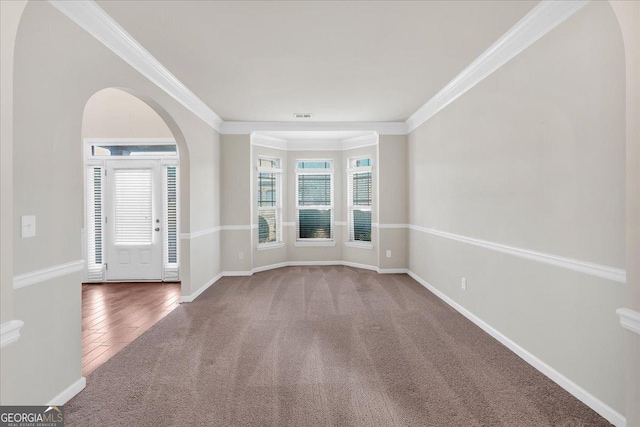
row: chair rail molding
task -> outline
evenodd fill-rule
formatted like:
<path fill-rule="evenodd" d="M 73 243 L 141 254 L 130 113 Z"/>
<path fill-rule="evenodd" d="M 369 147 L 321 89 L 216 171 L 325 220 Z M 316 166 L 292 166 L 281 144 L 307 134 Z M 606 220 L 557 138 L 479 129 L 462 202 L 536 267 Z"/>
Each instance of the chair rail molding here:
<path fill-rule="evenodd" d="M 0 348 L 3 348 L 8 345 L 17 341 L 20 337 L 20 329 L 24 326 L 24 322 L 20 320 L 10 320 L 10 321 L 0 324 Z"/>
<path fill-rule="evenodd" d="M 543 0 L 508 31 L 426 103 L 407 119 L 407 133 L 411 132 L 495 71 L 582 8 L 590 0 Z"/>
<path fill-rule="evenodd" d="M 428 228 L 411 224 L 408 224 L 409 229 L 444 238 L 504 253 L 542 263 L 564 268 L 602 278 L 620 283 L 626 283 L 626 271 L 622 269 L 593 263 L 530 250 L 474 238 Z"/>
<path fill-rule="evenodd" d="M 18 275 L 13 277 L 13 289 L 19 289 L 31 285 L 71 274 L 84 271 L 85 265 L 85 260 L 79 260 L 66 263 Z"/>
<path fill-rule="evenodd" d="M 621 308 L 616 311 L 620 319 L 620 325 L 624 328 L 636 334 L 640 335 L 640 312 L 635 311 L 628 308 Z"/>

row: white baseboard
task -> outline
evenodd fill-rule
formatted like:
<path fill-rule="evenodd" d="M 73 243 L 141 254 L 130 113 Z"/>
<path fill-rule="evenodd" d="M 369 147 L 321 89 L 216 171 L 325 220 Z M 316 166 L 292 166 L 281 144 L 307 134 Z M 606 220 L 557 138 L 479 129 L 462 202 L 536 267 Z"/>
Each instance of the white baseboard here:
<path fill-rule="evenodd" d="M 221 278 L 223 277 L 223 273 L 220 273 L 215 277 L 208 282 L 197 290 L 197 291 L 190 295 L 186 296 L 182 296 L 181 299 L 182 302 L 191 302 L 194 300 L 207 289 Z"/>
<path fill-rule="evenodd" d="M 405 268 L 389 269 L 381 269 L 375 266 L 347 261 L 289 261 L 280 263 L 257 267 L 251 271 L 233 272 L 230 275 L 238 276 L 243 275 L 247 276 L 259 272 L 280 268 L 294 266 L 336 266 L 334 265 L 346 266 L 374 271 L 380 274 L 406 274 L 409 270 Z M 223 274 L 226 275 L 227 271 Z"/>
<path fill-rule="evenodd" d="M 275 269 L 290 266 L 290 264 L 286 262 L 281 262 L 283 263 L 272 264 L 264 266 L 253 268 L 251 272 L 246 272 L 249 273 L 254 273 Z"/>
<path fill-rule="evenodd" d="M 553 381 L 586 405 L 588 406 L 617 427 L 626 427 L 626 418 L 622 415 L 559 372 L 507 337 L 446 295 L 413 272 L 408 270 L 408 273 L 412 278 L 478 326 L 505 346 L 521 358 Z"/>
<path fill-rule="evenodd" d="M 409 270 L 406 268 L 394 268 L 392 269 L 378 269 L 377 273 L 382 274 L 408 274 Z"/>
<path fill-rule="evenodd" d="M 86 377 L 82 377 L 76 381 L 47 403 L 48 406 L 60 406 L 64 405 L 75 396 L 83 390 L 86 386 Z"/>
<path fill-rule="evenodd" d="M 191 295 L 181 297 L 181 302 L 192 302 L 203 292 L 209 287 L 223 277 L 244 277 L 251 276 L 255 273 L 291 266 L 318 266 L 339 265 L 376 271 L 380 274 L 405 274 L 409 271 L 405 268 L 391 269 L 380 269 L 375 266 L 344 261 L 290 261 L 257 267 L 249 271 L 224 271 Z"/>
<path fill-rule="evenodd" d="M 254 273 L 251 271 L 223 271 L 222 274 L 223 277 L 227 277 L 244 276 L 250 276 Z"/>

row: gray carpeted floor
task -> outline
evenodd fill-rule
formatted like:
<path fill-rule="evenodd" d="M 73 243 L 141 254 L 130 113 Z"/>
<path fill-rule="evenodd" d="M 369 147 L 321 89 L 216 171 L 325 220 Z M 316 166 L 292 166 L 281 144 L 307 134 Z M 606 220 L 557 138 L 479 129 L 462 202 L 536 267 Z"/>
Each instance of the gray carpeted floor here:
<path fill-rule="evenodd" d="M 190 304 L 183 304 L 88 377 L 86 389 L 64 407 L 68 425 L 95 426 L 285 425 L 290 426 L 338 425 L 397 426 L 562 426 L 609 425 L 606 421 L 406 275 L 386 275 L 345 267 L 291 267 L 259 273 L 251 277 L 223 278 Z"/>

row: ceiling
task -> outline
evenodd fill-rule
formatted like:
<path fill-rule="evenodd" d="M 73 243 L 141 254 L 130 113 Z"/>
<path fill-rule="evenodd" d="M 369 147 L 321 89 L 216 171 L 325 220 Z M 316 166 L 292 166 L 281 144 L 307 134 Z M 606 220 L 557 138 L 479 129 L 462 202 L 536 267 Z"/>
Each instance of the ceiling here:
<path fill-rule="evenodd" d="M 99 5 L 206 104 L 226 121 L 293 121 L 293 113 L 313 113 L 312 121 L 404 121 L 534 7 L 537 1 L 427 1 L 423 2 L 269 1 L 98 1 Z"/>

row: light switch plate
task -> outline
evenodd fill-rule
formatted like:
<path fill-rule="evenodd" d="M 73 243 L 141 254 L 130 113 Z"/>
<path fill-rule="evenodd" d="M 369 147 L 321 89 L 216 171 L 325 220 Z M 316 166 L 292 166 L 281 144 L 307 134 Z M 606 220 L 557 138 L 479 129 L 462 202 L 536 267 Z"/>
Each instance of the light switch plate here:
<path fill-rule="evenodd" d="M 36 236 L 36 215 L 26 215 L 21 217 L 21 238 L 27 238 Z"/>
<path fill-rule="evenodd" d="M 391 250 L 387 250 L 386 252 L 386 256 L 387 258 L 391 258 Z"/>

